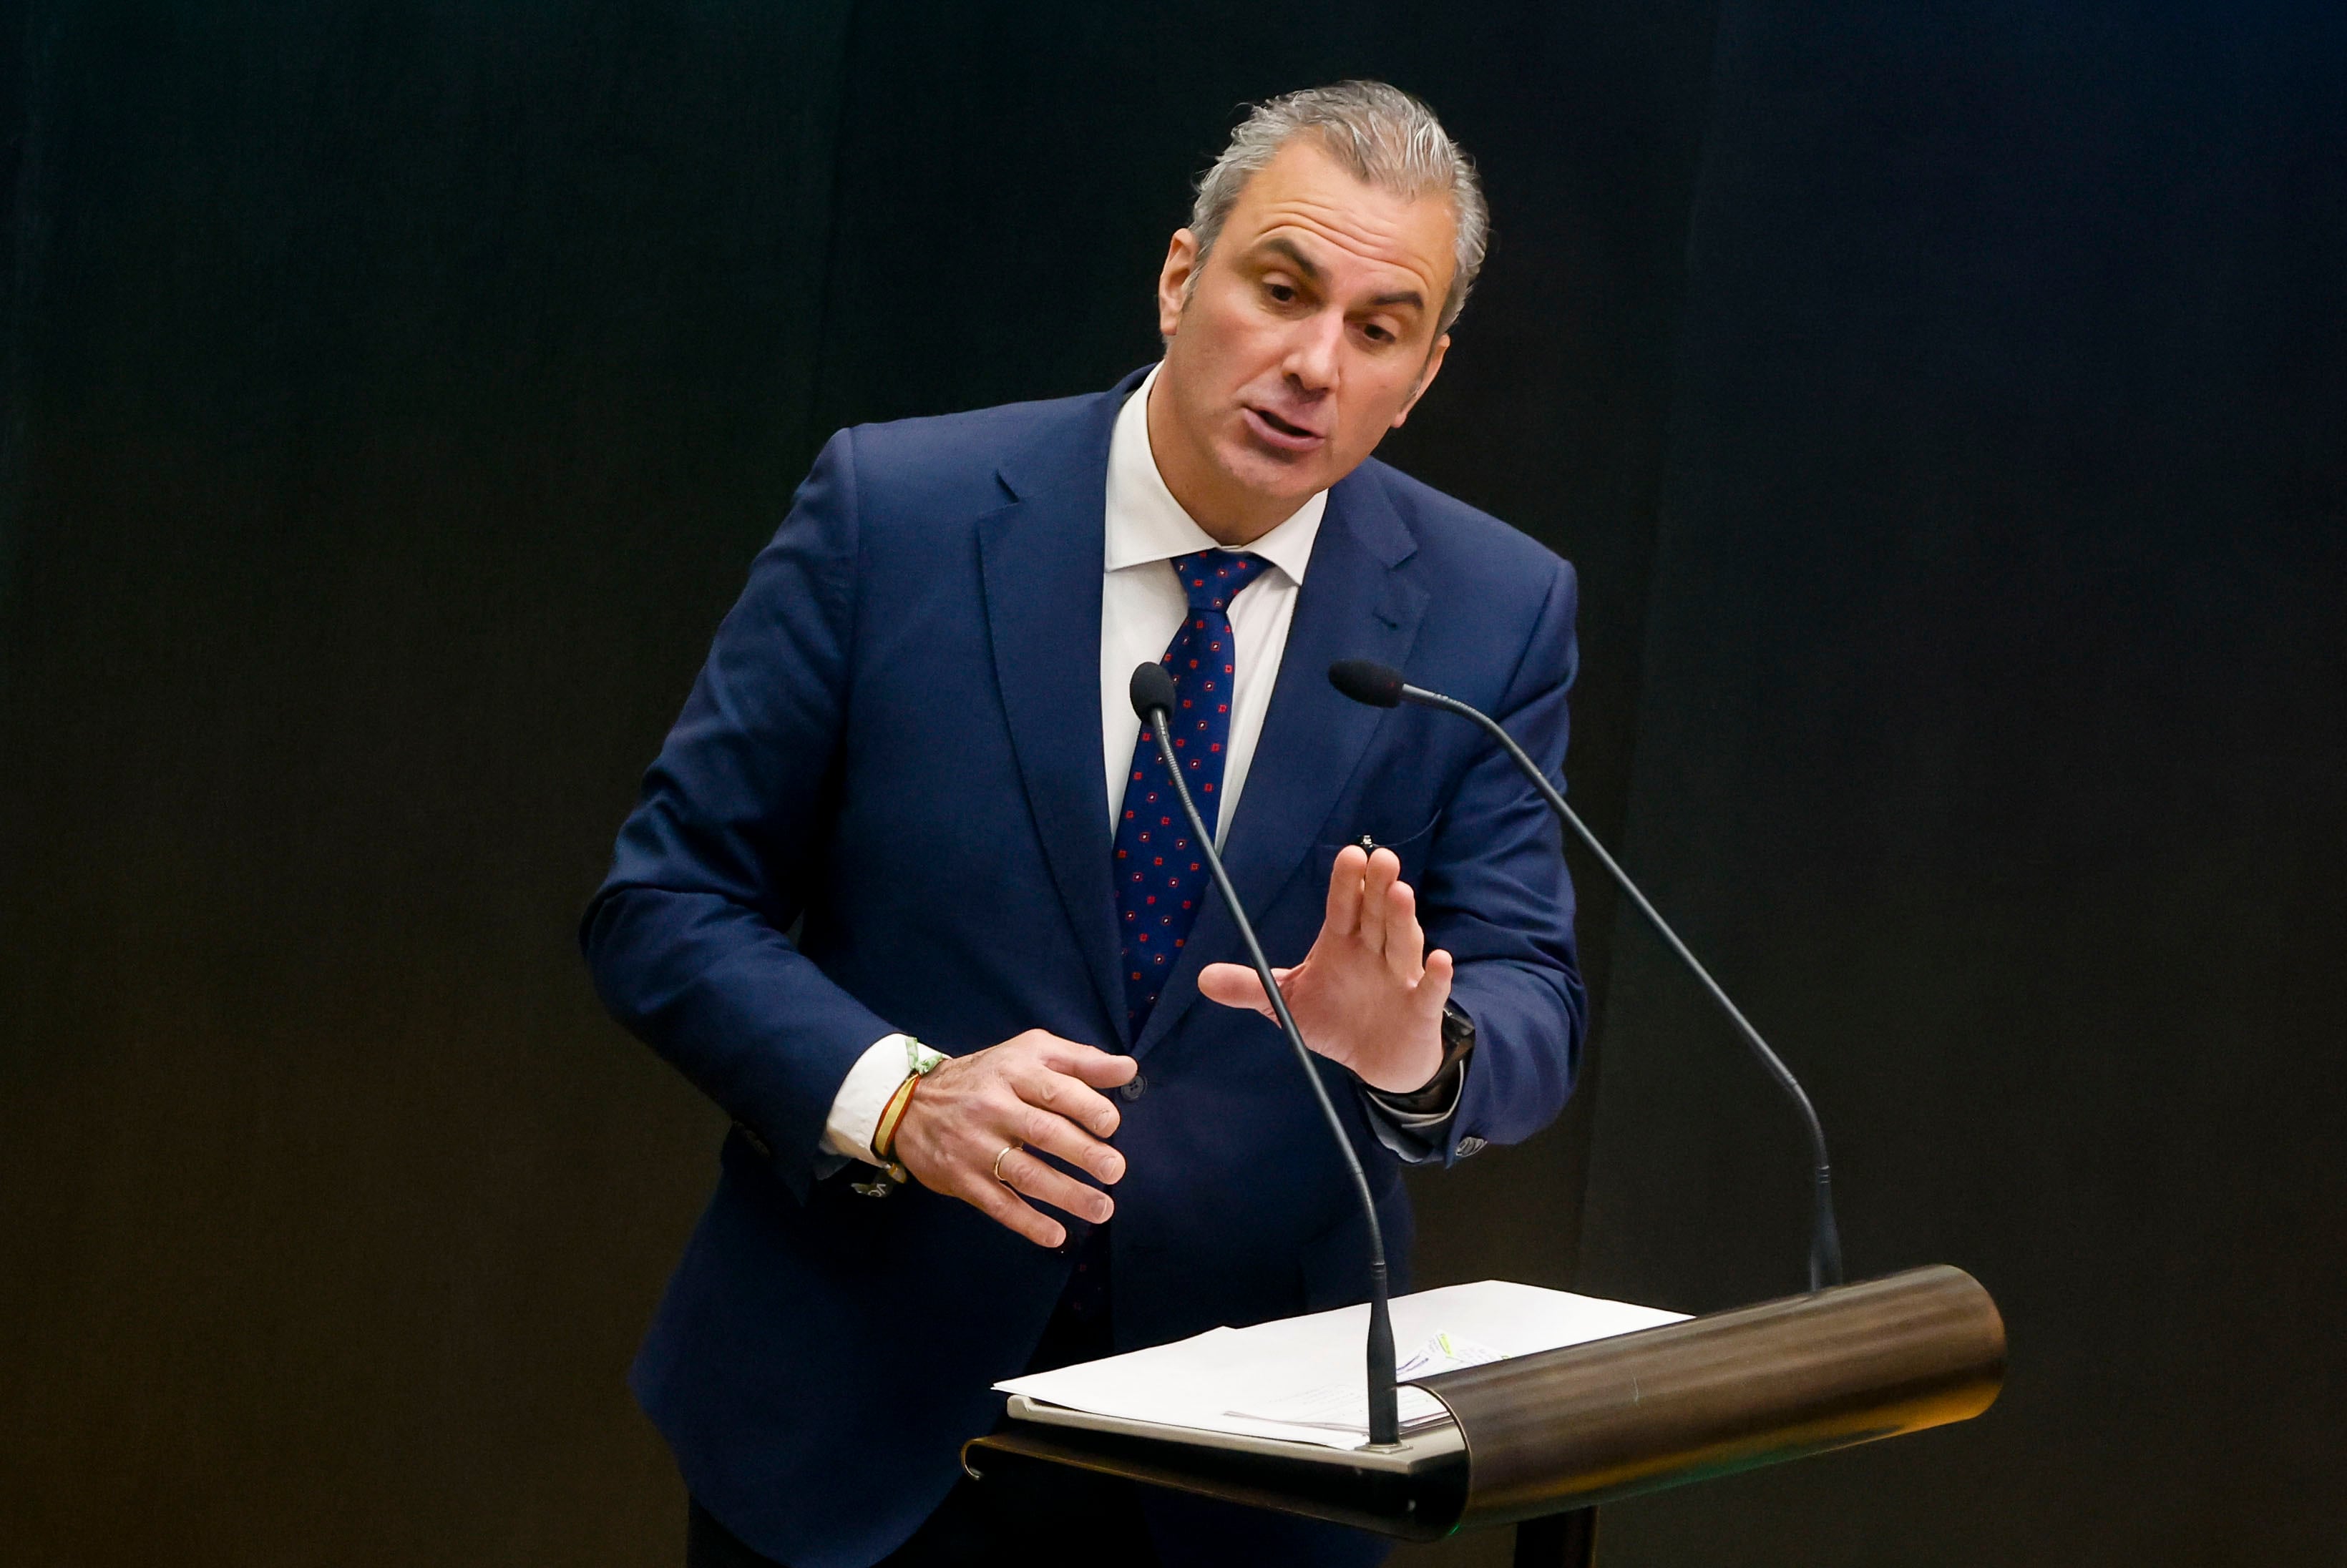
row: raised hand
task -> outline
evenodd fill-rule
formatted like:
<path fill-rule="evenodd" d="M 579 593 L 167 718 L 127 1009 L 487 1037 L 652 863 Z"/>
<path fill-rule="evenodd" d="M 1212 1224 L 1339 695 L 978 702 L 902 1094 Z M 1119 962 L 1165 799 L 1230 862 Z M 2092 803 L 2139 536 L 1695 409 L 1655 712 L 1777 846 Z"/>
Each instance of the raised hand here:
<path fill-rule="evenodd" d="M 1439 1071 L 1443 1054 L 1440 1024 L 1453 977 L 1453 962 L 1447 952 L 1426 952 L 1411 888 L 1399 881 L 1399 860 L 1389 849 L 1368 853 L 1351 845 L 1338 852 L 1332 871 L 1322 930 L 1302 964 L 1273 973 L 1308 1047 L 1341 1064 L 1373 1088 L 1404 1094 L 1422 1088 Z M 1252 967 L 1217 962 L 1205 967 L 1198 979 L 1201 994 L 1226 1006 L 1253 1008 L 1271 1016 L 1268 1001 Z"/>
<path fill-rule="evenodd" d="M 1123 1156 L 1102 1141 L 1113 1134 L 1122 1117 L 1113 1103 L 1097 1091 L 1130 1082 L 1136 1069 L 1133 1061 L 1037 1030 L 1028 1031 L 1000 1044 L 945 1062 L 917 1090 L 895 1135 L 894 1156 L 923 1186 L 969 1203 L 1000 1224 L 1044 1247 L 1056 1247 L 1066 1240 L 1065 1227 L 1024 1201 L 1029 1197 L 1093 1223 L 1105 1222 L 1114 1210 L 1108 1194 L 1062 1173 L 1035 1151 L 1051 1154 L 1112 1186 L 1125 1169 Z"/>

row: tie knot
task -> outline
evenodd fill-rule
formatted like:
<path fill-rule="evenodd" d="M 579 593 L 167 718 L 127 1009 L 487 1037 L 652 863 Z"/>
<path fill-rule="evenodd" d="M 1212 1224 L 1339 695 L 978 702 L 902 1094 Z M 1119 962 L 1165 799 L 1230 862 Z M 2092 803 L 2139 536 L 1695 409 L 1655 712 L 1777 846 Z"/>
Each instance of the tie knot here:
<path fill-rule="evenodd" d="M 1193 611 L 1211 610 L 1226 613 L 1230 602 L 1244 586 L 1260 575 L 1268 563 L 1259 556 L 1218 549 L 1176 557 L 1173 563 Z"/>

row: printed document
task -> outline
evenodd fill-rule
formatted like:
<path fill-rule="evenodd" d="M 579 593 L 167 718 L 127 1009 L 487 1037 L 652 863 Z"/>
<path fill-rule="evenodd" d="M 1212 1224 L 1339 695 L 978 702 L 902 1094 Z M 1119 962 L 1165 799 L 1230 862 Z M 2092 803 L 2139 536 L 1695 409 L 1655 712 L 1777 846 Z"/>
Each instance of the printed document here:
<path fill-rule="evenodd" d="M 1209 1431 L 1356 1450 L 1368 1444 L 1364 1362 L 1368 1308 L 1358 1306 L 1239 1329 L 1218 1328 L 1189 1339 L 998 1383 L 996 1389 L 1081 1411 Z M 1399 1379 L 1409 1379 L 1569 1346 L 1677 1321 L 1684 1314 L 1506 1282 L 1487 1281 L 1415 1293 L 1391 1301 Z M 1419 1388 L 1400 1389 L 1399 1405 L 1404 1433 L 1449 1419 L 1438 1400 Z"/>

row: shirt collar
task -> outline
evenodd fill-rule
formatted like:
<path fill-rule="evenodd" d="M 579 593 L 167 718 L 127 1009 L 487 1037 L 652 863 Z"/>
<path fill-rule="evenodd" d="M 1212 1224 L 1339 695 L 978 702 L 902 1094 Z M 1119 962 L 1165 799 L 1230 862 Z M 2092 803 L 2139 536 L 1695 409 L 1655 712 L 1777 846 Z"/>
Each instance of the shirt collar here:
<path fill-rule="evenodd" d="M 1167 487 L 1152 453 L 1146 419 L 1147 400 L 1159 371 L 1154 367 L 1120 410 L 1112 435 L 1107 473 L 1104 568 L 1110 572 L 1221 547 L 1184 510 Z M 1268 562 L 1301 585 L 1327 505 L 1327 491 L 1314 494 L 1291 515 L 1244 549 Z"/>

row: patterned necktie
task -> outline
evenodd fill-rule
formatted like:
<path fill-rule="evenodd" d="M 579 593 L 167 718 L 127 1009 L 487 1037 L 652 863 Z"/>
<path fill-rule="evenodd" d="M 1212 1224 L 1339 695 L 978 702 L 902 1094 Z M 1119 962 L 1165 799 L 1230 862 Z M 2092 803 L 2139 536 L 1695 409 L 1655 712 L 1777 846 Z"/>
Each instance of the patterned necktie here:
<path fill-rule="evenodd" d="M 1203 901 L 1209 877 L 1149 727 L 1144 726 L 1138 739 L 1115 838 L 1114 862 L 1129 1028 L 1136 1038 L 1162 993 Z M 1177 557 L 1174 563 L 1191 608 L 1162 661 L 1174 678 L 1176 700 L 1169 715 L 1169 732 L 1190 790 L 1210 835 L 1217 823 L 1229 733 L 1236 650 L 1226 606 L 1267 565 L 1260 556 L 1214 550 Z"/>

